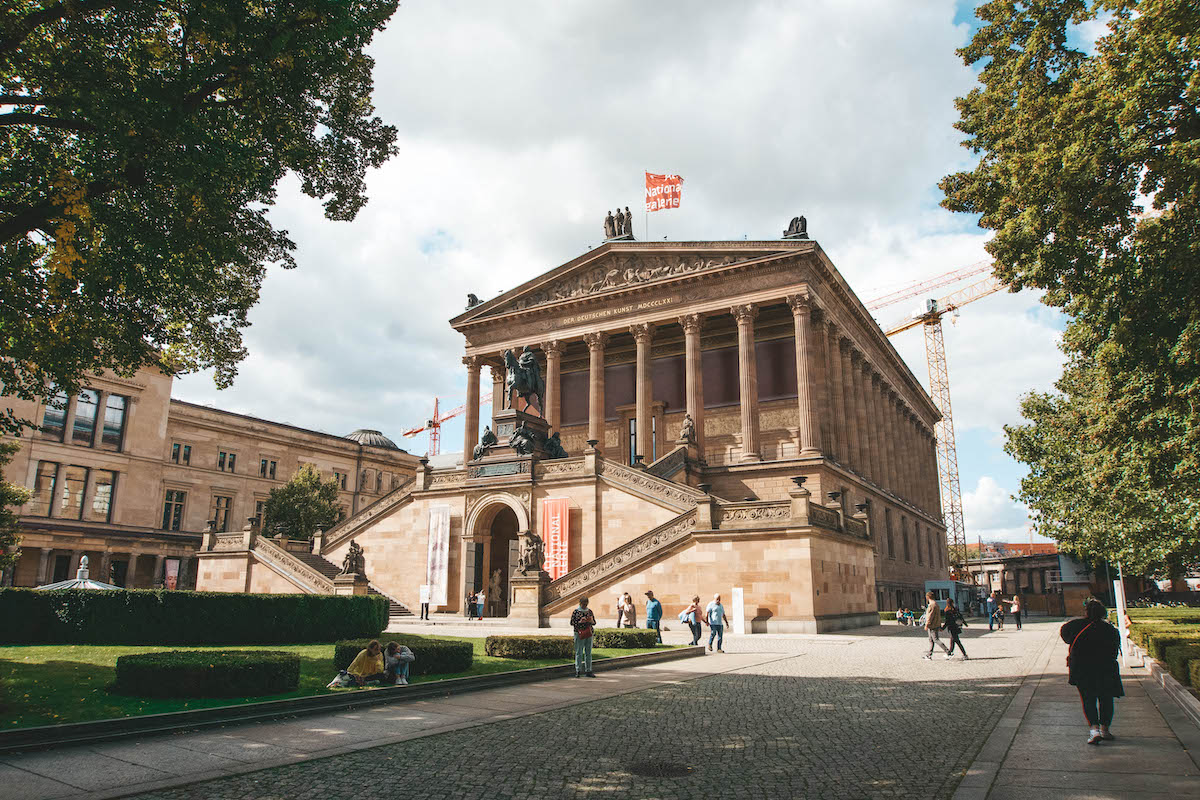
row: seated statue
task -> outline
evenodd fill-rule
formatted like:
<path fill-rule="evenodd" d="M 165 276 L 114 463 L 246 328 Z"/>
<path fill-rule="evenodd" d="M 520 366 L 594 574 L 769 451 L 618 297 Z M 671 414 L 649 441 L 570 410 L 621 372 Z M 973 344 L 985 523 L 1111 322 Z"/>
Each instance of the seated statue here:
<path fill-rule="evenodd" d="M 498 439 L 489 426 L 485 426 L 485 430 L 481 437 L 480 443 L 474 448 L 473 455 L 473 459 L 478 459 L 484 457 L 489 452 L 490 448 L 498 444 Z"/>
<path fill-rule="evenodd" d="M 545 449 L 546 457 L 551 459 L 568 457 L 568 454 L 562 446 L 559 432 L 554 432 L 547 440 L 545 444 Z"/>

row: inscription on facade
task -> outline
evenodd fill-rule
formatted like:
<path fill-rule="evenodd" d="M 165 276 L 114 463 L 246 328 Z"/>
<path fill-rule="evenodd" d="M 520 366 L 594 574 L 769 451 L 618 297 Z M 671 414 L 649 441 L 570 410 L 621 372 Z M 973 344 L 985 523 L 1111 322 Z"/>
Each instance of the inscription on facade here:
<path fill-rule="evenodd" d="M 660 298 L 627 305 L 616 308 L 606 309 L 561 318 L 560 324 L 564 326 L 582 322 L 611 317 L 658 307 L 673 305 L 679 302 L 679 297 Z"/>

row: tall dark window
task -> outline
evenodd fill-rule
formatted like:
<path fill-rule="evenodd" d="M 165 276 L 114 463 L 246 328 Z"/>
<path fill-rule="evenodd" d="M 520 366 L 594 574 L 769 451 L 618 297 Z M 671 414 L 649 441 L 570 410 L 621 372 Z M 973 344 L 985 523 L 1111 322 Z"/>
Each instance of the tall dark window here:
<path fill-rule="evenodd" d="M 906 517 L 902 516 L 901 519 L 901 529 L 904 554 L 904 558 L 906 562 L 912 562 L 909 536 L 908 527 L 908 521 Z"/>
<path fill-rule="evenodd" d="M 115 495 L 116 479 L 116 473 L 108 470 L 94 470 L 92 497 L 85 511 L 85 518 L 92 521 L 105 522 L 110 522 Z"/>
<path fill-rule="evenodd" d="M 100 447 L 105 450 L 120 451 L 122 447 L 127 405 L 127 398 L 119 395 L 109 395 L 105 405 Z"/>
<path fill-rule="evenodd" d="M 214 512 L 215 526 L 214 530 L 218 532 L 224 532 L 228 530 L 229 516 L 232 498 L 224 496 L 214 496 Z"/>
<path fill-rule="evenodd" d="M 628 421 L 629 451 L 629 462 L 631 466 L 636 462 L 637 448 L 636 417 L 630 417 Z"/>
<path fill-rule="evenodd" d="M 925 564 L 924 553 L 924 540 L 921 534 L 920 525 L 915 523 L 914 524 L 914 537 L 916 541 L 917 560 L 919 564 Z"/>
<path fill-rule="evenodd" d="M 176 464 L 180 463 L 181 447 L 180 443 L 173 443 L 171 453 L 171 461 Z"/>
<path fill-rule="evenodd" d="M 58 392 L 49 402 L 46 407 L 41 428 L 38 435 L 42 438 L 62 442 L 64 438 L 66 416 L 69 399 L 64 392 Z"/>
<path fill-rule="evenodd" d="M 184 445 L 182 449 L 182 463 L 185 465 L 190 465 L 190 458 L 192 449 L 190 445 Z"/>
<path fill-rule="evenodd" d="M 235 467 L 236 463 L 236 453 L 230 453 L 228 460 L 228 470 L 231 474 L 236 471 Z"/>
<path fill-rule="evenodd" d="M 54 499 L 59 464 L 53 462 L 40 461 L 38 465 L 33 492 L 28 505 L 28 514 L 35 516 L 49 516 L 51 507 Z"/>
<path fill-rule="evenodd" d="M 268 459 L 260 459 L 260 477 L 267 477 Z"/>
<path fill-rule="evenodd" d="M 887 552 L 889 557 L 894 559 L 896 556 L 896 552 L 894 544 L 891 509 L 885 509 L 885 524 L 887 547 Z"/>
<path fill-rule="evenodd" d="M 261 528 L 264 521 L 266 500 L 257 500 L 255 504 L 255 516 L 258 521 L 260 528 Z"/>
<path fill-rule="evenodd" d="M 220 471 L 225 471 L 226 465 L 227 453 L 222 451 L 218 454 L 217 466 Z"/>
<path fill-rule="evenodd" d="M 276 479 L 276 471 L 277 461 L 269 461 L 268 477 L 271 479 Z"/>
<path fill-rule="evenodd" d="M 76 402 L 76 410 L 72 432 L 72 443 L 89 447 L 94 444 L 99 398 L 98 392 L 86 389 L 80 392 Z"/>
<path fill-rule="evenodd" d="M 163 530 L 177 531 L 181 529 L 182 519 L 186 497 L 186 492 L 178 490 L 168 489 L 165 496 L 162 525 Z"/>
<path fill-rule="evenodd" d="M 66 519 L 82 519 L 83 500 L 87 479 L 88 469 L 80 466 L 64 466 L 61 476 L 60 503 L 58 512 L 56 516 Z"/>

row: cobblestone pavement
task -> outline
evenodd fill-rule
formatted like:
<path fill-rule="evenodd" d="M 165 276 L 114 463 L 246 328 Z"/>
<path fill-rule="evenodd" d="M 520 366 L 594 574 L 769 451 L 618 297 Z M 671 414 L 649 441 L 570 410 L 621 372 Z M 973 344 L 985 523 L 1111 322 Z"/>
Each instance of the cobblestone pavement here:
<path fill-rule="evenodd" d="M 972 626 L 965 641 L 972 661 L 921 660 L 925 641 L 921 631 L 903 630 L 890 635 L 802 637 L 764 636 L 726 638 L 729 652 L 777 652 L 781 658 L 741 670 L 324 759 L 268 769 L 149 794 L 145 798 L 227 800 L 286 798 L 345 798 L 394 793 L 424 798 L 648 798 L 949 797 L 1021 682 L 1057 629 L 1057 623 L 1033 623 L 1020 630 L 991 633 Z M 635 775 L 639 763 L 650 766 L 691 768 L 680 778 Z"/>

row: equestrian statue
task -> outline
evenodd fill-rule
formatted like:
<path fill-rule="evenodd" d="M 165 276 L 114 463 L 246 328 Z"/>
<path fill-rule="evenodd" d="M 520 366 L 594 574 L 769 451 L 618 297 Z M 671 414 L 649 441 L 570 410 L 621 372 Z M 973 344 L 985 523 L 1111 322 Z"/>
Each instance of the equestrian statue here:
<path fill-rule="evenodd" d="M 518 358 L 511 349 L 504 351 L 503 355 L 506 367 L 504 408 L 513 408 L 512 393 L 514 389 L 527 405 L 532 405 L 531 397 L 536 396 L 538 413 L 543 417 L 542 406 L 544 401 L 545 383 L 535 354 L 527 345 Z"/>

